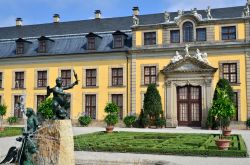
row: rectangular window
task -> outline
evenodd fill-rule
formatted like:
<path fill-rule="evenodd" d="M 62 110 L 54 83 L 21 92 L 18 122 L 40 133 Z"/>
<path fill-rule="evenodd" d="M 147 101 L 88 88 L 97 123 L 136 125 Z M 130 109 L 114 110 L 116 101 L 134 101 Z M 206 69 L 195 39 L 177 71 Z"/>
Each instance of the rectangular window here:
<path fill-rule="evenodd" d="M 144 85 L 155 84 L 156 82 L 156 66 L 148 66 L 144 67 Z"/>
<path fill-rule="evenodd" d="M 237 83 L 237 63 L 226 63 L 221 66 L 223 67 L 222 70 L 223 74 L 223 78 L 226 79 L 231 83 Z"/>
<path fill-rule="evenodd" d="M 156 43 L 156 32 L 145 32 L 144 35 L 144 45 L 155 45 Z"/>
<path fill-rule="evenodd" d="M 123 46 L 123 37 L 121 35 L 117 35 L 115 36 L 114 37 L 114 48 L 122 48 Z"/>
<path fill-rule="evenodd" d="M 63 86 L 67 86 L 71 84 L 71 70 L 61 70 L 62 85 Z"/>
<path fill-rule="evenodd" d="M 171 43 L 179 43 L 180 41 L 180 31 L 178 30 L 171 30 L 170 33 L 170 37 Z"/>
<path fill-rule="evenodd" d="M 88 40 L 88 45 L 87 43 L 88 49 L 89 50 L 95 50 L 95 37 L 89 37 Z"/>
<path fill-rule="evenodd" d="M 0 88 L 3 88 L 3 74 L 4 73 L 0 72 Z"/>
<path fill-rule="evenodd" d="M 196 29 L 196 40 L 199 41 L 206 41 L 206 28 L 200 28 Z"/>
<path fill-rule="evenodd" d="M 39 48 L 38 49 L 39 53 L 45 53 L 46 51 L 46 41 L 44 40 L 40 41 L 39 42 Z"/>
<path fill-rule="evenodd" d="M 118 114 L 120 119 L 123 119 L 123 95 L 121 94 L 112 94 L 112 102 L 118 106 L 119 108 L 119 114 Z"/>
<path fill-rule="evenodd" d="M 4 103 L 2 101 L 2 96 L 0 94 L 0 104 Z"/>
<path fill-rule="evenodd" d="M 234 26 L 229 26 L 227 27 L 222 27 L 222 40 L 235 40 L 236 38 L 236 27 Z"/>
<path fill-rule="evenodd" d="M 39 107 L 42 102 L 45 101 L 46 97 L 46 95 L 37 95 L 37 111 Z"/>
<path fill-rule="evenodd" d="M 20 95 L 15 95 L 14 98 L 14 116 L 20 118 L 24 117 L 23 116 L 23 114 L 21 110 L 22 106 L 21 102 L 22 103 L 21 97 L 22 98 L 24 98 Z"/>
<path fill-rule="evenodd" d="M 85 95 L 85 114 L 91 117 L 92 119 L 96 119 L 96 95 Z"/>
<path fill-rule="evenodd" d="M 238 121 L 238 92 L 234 92 L 233 100 L 236 108 L 236 112 L 235 115 L 232 120 L 237 121 Z"/>
<path fill-rule="evenodd" d="M 123 85 L 123 68 L 112 68 L 112 86 L 118 86 Z"/>
<path fill-rule="evenodd" d="M 38 71 L 37 74 L 37 87 L 46 87 L 47 85 L 47 71 Z"/>
<path fill-rule="evenodd" d="M 15 88 L 24 88 L 24 72 L 15 72 Z"/>
<path fill-rule="evenodd" d="M 24 43 L 22 42 L 17 42 L 16 45 L 16 54 L 24 54 Z"/>
<path fill-rule="evenodd" d="M 86 69 L 86 86 L 96 86 L 96 69 Z"/>

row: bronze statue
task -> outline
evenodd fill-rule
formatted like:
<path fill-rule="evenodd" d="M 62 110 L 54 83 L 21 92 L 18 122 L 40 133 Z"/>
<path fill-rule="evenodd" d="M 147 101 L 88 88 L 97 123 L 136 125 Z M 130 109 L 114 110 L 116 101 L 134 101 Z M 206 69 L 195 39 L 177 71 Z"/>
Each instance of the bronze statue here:
<path fill-rule="evenodd" d="M 52 88 L 51 89 L 48 85 L 47 90 L 47 97 L 50 96 L 51 93 L 53 93 L 53 99 L 52 108 L 55 114 L 54 119 L 68 119 L 70 118 L 68 112 L 69 107 L 70 109 L 70 100 L 67 99 L 70 95 L 66 93 L 64 93 L 64 90 L 67 90 L 72 88 L 76 85 L 77 85 L 79 80 L 77 79 L 77 75 L 74 70 L 74 76 L 76 80 L 74 83 L 67 86 L 62 87 L 62 78 L 60 77 L 59 76 L 56 80 L 56 86 Z"/>
<path fill-rule="evenodd" d="M 27 108 L 26 115 L 28 117 L 27 122 L 27 132 L 32 133 L 33 133 L 37 130 L 39 123 L 38 125 L 38 120 L 32 108 Z"/>

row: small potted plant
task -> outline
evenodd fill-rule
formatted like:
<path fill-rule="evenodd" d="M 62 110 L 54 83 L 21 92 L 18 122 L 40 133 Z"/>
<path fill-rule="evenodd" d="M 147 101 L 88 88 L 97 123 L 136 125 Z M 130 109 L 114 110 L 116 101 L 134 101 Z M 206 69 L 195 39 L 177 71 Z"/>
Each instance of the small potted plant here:
<path fill-rule="evenodd" d="M 3 116 L 7 115 L 6 114 L 7 108 L 7 106 L 3 104 L 0 104 L 0 132 L 3 131 L 4 131 L 3 122 Z"/>
<path fill-rule="evenodd" d="M 250 127 L 250 118 L 248 118 L 246 122 L 246 126 L 248 130 Z"/>
<path fill-rule="evenodd" d="M 155 122 L 156 128 L 162 128 L 166 126 L 166 119 L 163 117 L 160 117 L 156 118 Z"/>
<path fill-rule="evenodd" d="M 107 114 L 107 115 L 104 120 L 105 120 L 106 124 L 107 122 L 106 132 L 108 133 L 112 133 L 114 128 L 114 125 L 118 123 L 118 114 L 119 108 L 116 104 L 112 103 L 108 103 L 105 108 L 106 109 L 104 109 Z"/>
<path fill-rule="evenodd" d="M 213 116 L 215 116 L 215 119 L 219 121 L 220 121 L 220 127 L 222 131 L 224 126 L 224 128 L 225 128 L 229 126 L 230 122 L 230 119 L 234 116 L 235 112 L 235 105 L 234 105 L 226 91 L 222 89 L 217 89 L 217 98 L 213 100 L 213 104 L 210 110 Z M 219 149 L 222 150 L 227 150 L 229 147 L 231 141 L 230 140 L 225 138 L 222 134 L 220 134 L 219 139 L 216 140 L 216 143 Z M 225 124 L 226 122 L 228 124 Z M 224 121 L 225 123 L 223 123 Z"/>
<path fill-rule="evenodd" d="M 7 120 L 10 125 L 12 125 L 18 122 L 18 118 L 15 116 L 10 116 L 12 117 L 8 117 Z"/>

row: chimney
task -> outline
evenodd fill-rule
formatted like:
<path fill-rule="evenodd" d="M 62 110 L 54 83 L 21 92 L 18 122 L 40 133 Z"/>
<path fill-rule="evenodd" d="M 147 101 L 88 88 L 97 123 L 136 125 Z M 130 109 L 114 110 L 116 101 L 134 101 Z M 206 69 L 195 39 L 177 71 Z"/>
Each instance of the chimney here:
<path fill-rule="evenodd" d="M 22 18 L 16 18 L 16 26 L 22 26 L 23 25 L 22 20 Z"/>
<path fill-rule="evenodd" d="M 59 23 L 60 21 L 60 15 L 58 14 L 54 14 L 53 19 L 54 24 L 55 23 Z"/>
<path fill-rule="evenodd" d="M 101 19 L 101 11 L 99 10 L 95 10 L 95 19 Z"/>
<path fill-rule="evenodd" d="M 133 7 L 133 8 L 132 11 L 133 9 L 133 14 L 134 16 L 138 16 L 139 14 L 139 7 L 135 6 L 137 7 Z"/>

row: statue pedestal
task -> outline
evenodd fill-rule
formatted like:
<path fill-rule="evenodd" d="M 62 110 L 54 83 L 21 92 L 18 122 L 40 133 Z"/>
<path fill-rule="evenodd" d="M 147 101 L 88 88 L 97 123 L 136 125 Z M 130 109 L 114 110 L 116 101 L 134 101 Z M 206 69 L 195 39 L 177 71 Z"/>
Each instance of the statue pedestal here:
<path fill-rule="evenodd" d="M 72 129 L 71 120 L 56 120 L 54 121 L 44 122 L 42 126 L 39 130 L 36 138 L 37 140 L 38 148 L 38 152 L 36 160 L 36 164 L 39 165 L 75 165 L 74 148 L 73 133 Z"/>

